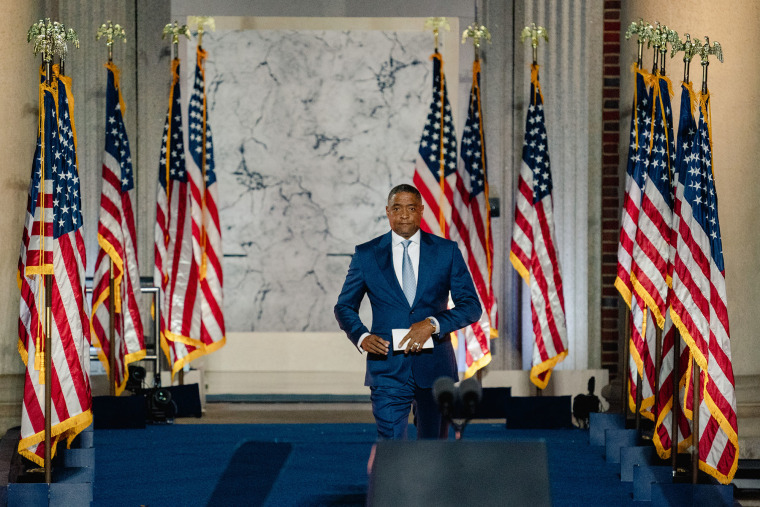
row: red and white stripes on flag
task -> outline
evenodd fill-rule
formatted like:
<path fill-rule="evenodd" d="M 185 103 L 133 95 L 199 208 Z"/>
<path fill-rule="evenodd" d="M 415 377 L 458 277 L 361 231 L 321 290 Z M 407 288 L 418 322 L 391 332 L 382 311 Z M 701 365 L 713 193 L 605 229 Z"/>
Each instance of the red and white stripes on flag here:
<path fill-rule="evenodd" d="M 672 283 L 673 291 L 671 314 L 700 369 L 699 384 L 700 393 L 698 449 L 700 469 L 726 484 L 731 482 L 737 469 L 739 453 L 735 386 L 731 357 L 723 252 L 718 215 L 718 203 L 713 176 L 711 139 L 710 135 L 709 92 L 700 97 L 700 115 L 697 133 L 688 156 L 688 169 L 683 177 L 683 186 L 679 185 L 677 197 L 678 231 Z"/>
<path fill-rule="evenodd" d="M 191 213 L 192 203 L 185 162 L 179 79 L 179 58 L 172 61 L 172 75 L 173 79 L 166 121 L 164 129 L 162 150 L 159 168 L 159 184 L 157 190 L 157 205 L 154 249 L 155 257 L 154 282 L 160 289 L 161 311 L 160 318 L 161 346 L 172 368 L 172 376 L 193 358 L 188 348 L 199 348 L 200 324 L 199 269 L 193 256 Z"/>
<path fill-rule="evenodd" d="M 619 239 L 617 273 L 615 285 L 626 303 L 630 308 L 632 292 L 631 271 L 633 248 L 636 235 L 641 199 L 646 171 L 644 165 L 648 158 L 648 142 L 646 126 L 651 122 L 649 95 L 646 90 L 645 79 L 648 73 L 634 65 L 635 79 L 635 94 L 633 103 L 634 107 L 631 122 L 631 142 L 628 153 L 626 184 Z"/>
<path fill-rule="evenodd" d="M 223 311 L 222 241 L 218 206 L 218 188 L 215 170 L 211 129 L 208 118 L 205 84 L 204 63 L 207 53 L 203 48 L 198 47 L 194 84 L 188 110 L 189 122 L 189 148 L 188 174 L 192 200 L 192 227 L 194 260 L 199 269 L 201 325 L 200 330 L 200 344 L 196 346 L 186 345 L 189 359 L 217 350 L 225 344 L 225 329 Z"/>
<path fill-rule="evenodd" d="M 641 413 L 648 418 L 655 419 L 652 409 L 654 405 L 654 391 L 656 382 L 655 357 L 655 347 L 656 337 L 653 320 L 645 301 L 634 289 L 632 273 L 634 253 L 637 237 L 643 196 L 651 154 L 650 143 L 654 140 L 652 131 L 653 113 L 653 94 L 647 93 L 646 82 L 652 79 L 650 74 L 634 65 L 635 79 L 635 91 L 633 112 L 631 120 L 631 141 L 628 154 L 625 197 L 622 211 L 618 250 L 617 276 L 615 286 L 630 309 L 629 320 L 631 332 L 629 350 L 628 403 L 634 413 L 638 392 L 637 377 L 641 377 Z"/>
<path fill-rule="evenodd" d="M 442 57 L 437 51 L 430 57 L 433 61 L 433 75 L 432 98 L 429 111 L 420 142 L 413 178 L 414 185 L 421 193 L 424 209 L 421 221 L 421 229 L 445 238 L 450 238 L 450 230 L 453 189 L 456 185 L 457 169 L 457 144 L 451 108 L 447 97 Z"/>
<path fill-rule="evenodd" d="M 686 411 L 682 400 L 686 400 L 690 392 L 691 381 L 689 376 L 691 356 L 689 349 L 681 338 L 669 315 L 666 315 L 666 329 L 663 333 L 662 346 L 662 363 L 660 371 L 658 405 L 655 409 L 656 419 L 653 441 L 658 454 L 664 460 L 671 456 L 673 442 L 672 429 L 674 409 L 674 404 L 678 404 L 677 435 L 678 446 L 676 452 L 686 452 L 692 443 L 690 417 L 691 410 Z M 678 369 L 678 386 L 674 391 L 674 380 L 675 340 L 679 340 Z"/>
<path fill-rule="evenodd" d="M 657 415 L 653 441 L 660 457 L 665 459 L 671 456 L 673 440 L 673 413 L 678 411 L 677 428 L 677 439 L 678 445 L 676 452 L 686 451 L 691 444 L 691 425 L 689 421 L 691 410 L 686 410 L 684 401 L 691 401 L 691 380 L 688 375 L 691 359 L 691 355 L 688 347 L 678 333 L 674 325 L 671 332 L 663 332 L 662 353 L 662 365 L 660 371 L 658 405 L 655 410 Z M 690 151 L 697 128 L 693 113 L 695 101 L 694 93 L 690 83 L 682 83 L 679 128 L 675 151 L 676 156 L 673 172 L 674 196 L 683 196 L 684 179 L 690 158 L 686 156 Z M 669 277 L 672 277 L 678 226 L 678 216 L 680 208 L 680 201 L 674 198 L 673 217 L 671 228 Z M 674 371 L 677 363 L 678 386 L 674 388 Z M 672 322 L 669 311 L 665 316 L 666 326 Z M 678 359 L 674 358 L 676 345 L 678 344 Z"/>
<path fill-rule="evenodd" d="M 671 175 L 676 156 L 672 125 L 672 119 L 668 118 L 670 111 L 670 82 L 665 76 L 653 75 L 650 80 L 652 84 L 651 93 L 652 110 L 648 151 L 647 171 L 642 192 L 640 209 L 632 255 L 631 282 L 638 298 L 642 299 L 653 314 L 659 329 L 663 328 L 668 307 L 670 251 L 672 214 L 672 182 Z"/>
<path fill-rule="evenodd" d="M 535 338 L 530 379 L 541 390 L 547 386 L 553 368 L 567 356 L 568 350 L 562 284 L 554 230 L 552 194 L 552 185 L 547 138 L 543 108 L 543 99 L 540 88 L 537 65 L 532 65 L 530 103 L 527 116 L 522 161 L 518 186 L 510 259 L 514 267 L 530 287 L 532 320 Z"/>
<path fill-rule="evenodd" d="M 98 232 L 99 250 L 93 280 L 93 309 L 91 325 L 94 345 L 98 348 L 98 356 L 108 373 L 110 369 L 109 359 L 110 347 L 114 347 L 115 368 L 114 375 L 115 391 L 118 396 L 124 389 L 128 376 L 128 365 L 143 358 L 146 354 L 143 329 L 139 307 L 140 283 L 136 247 L 136 230 L 130 193 L 134 186 L 134 177 L 131 160 L 131 154 L 123 117 L 125 110 L 119 83 L 119 68 L 110 61 L 107 66 L 105 146 L 102 170 L 102 184 Z M 110 343 L 110 271 L 113 263 L 114 295 L 114 344 Z"/>
<path fill-rule="evenodd" d="M 657 352 L 657 331 L 672 332 L 672 322 L 667 318 L 671 259 L 672 187 L 672 170 L 676 157 L 670 106 L 670 81 L 664 76 L 655 73 L 644 78 L 651 84 L 648 109 L 642 116 L 652 121 L 643 125 L 643 130 L 639 132 L 637 153 L 643 161 L 644 173 L 638 181 L 642 184 L 638 219 L 632 247 L 630 281 L 633 291 L 631 298 L 631 396 L 628 402 L 634 412 L 636 408 L 636 393 L 634 372 L 641 376 L 642 391 L 641 414 L 651 420 L 656 421 L 655 390 L 659 389 L 655 360 Z"/>
<path fill-rule="evenodd" d="M 498 336 L 497 328 L 498 322 L 497 304 L 492 285 L 493 251 L 493 240 L 491 228 L 484 132 L 480 96 L 480 60 L 475 60 L 473 67 L 473 78 L 467 118 L 462 139 L 460 155 L 461 162 L 457 175 L 453 197 L 451 239 L 458 243 L 473 279 L 483 310 L 480 320 L 458 332 L 464 338 L 465 362 L 467 367 L 463 377 L 469 378 L 491 361 L 490 338 Z"/>
<path fill-rule="evenodd" d="M 628 401 L 631 412 L 636 413 L 636 401 L 639 387 L 636 376 L 641 376 L 641 397 L 640 414 L 651 420 L 655 420 L 654 409 L 655 398 L 654 394 L 656 383 L 655 353 L 656 347 L 656 324 L 644 301 L 634 293 L 631 298 L 630 325 L 631 329 L 629 363 L 629 394 Z"/>
<path fill-rule="evenodd" d="M 65 438 L 69 443 L 92 422 L 89 364 L 90 333 L 88 307 L 84 295 L 85 273 L 85 250 L 81 232 L 82 224 L 80 187 L 76 157 L 76 135 L 73 118 L 73 101 L 70 78 L 59 76 L 56 68 L 50 85 L 40 84 L 39 128 L 17 274 L 21 294 L 19 324 L 19 351 L 26 366 L 19 453 L 41 466 L 44 462 L 45 418 L 45 355 L 50 354 L 52 363 L 51 380 L 51 455 L 54 455 L 58 441 Z M 46 297 L 51 299 L 51 350 L 45 350 Z M 52 292 L 45 295 L 45 277 L 50 277 Z"/>

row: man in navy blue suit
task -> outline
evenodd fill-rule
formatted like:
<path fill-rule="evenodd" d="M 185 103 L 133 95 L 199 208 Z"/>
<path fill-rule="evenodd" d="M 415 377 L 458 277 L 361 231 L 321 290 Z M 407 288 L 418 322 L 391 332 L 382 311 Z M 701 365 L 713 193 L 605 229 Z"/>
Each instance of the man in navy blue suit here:
<path fill-rule="evenodd" d="M 418 439 L 445 438 L 446 430 L 431 392 L 434 381 L 443 375 L 458 381 L 457 368 L 450 333 L 477 321 L 482 310 L 471 276 L 456 243 L 419 230 L 424 207 L 419 192 L 414 186 L 403 184 L 392 189 L 389 194 L 386 209 L 391 231 L 356 247 L 344 284 L 334 311 L 340 327 L 359 350 L 367 355 L 365 385 L 370 386 L 373 411 L 380 439 L 402 439 L 406 437 L 407 423 L 411 407 L 415 405 Z M 372 310 L 372 326 L 368 329 L 361 321 L 358 311 L 365 294 L 369 297 Z M 396 351 L 391 347 L 393 330 L 404 334 Z M 449 293 L 454 304 L 453 308 L 448 309 Z"/>

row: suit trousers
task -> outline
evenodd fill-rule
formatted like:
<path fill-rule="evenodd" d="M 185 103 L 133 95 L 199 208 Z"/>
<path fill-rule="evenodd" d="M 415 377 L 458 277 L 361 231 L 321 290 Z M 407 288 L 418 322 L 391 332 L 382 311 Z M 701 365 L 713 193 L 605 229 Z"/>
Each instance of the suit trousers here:
<path fill-rule="evenodd" d="M 410 374 L 409 380 L 403 386 L 371 386 L 371 399 L 373 412 L 376 422 L 379 440 L 402 440 L 407 438 L 407 429 L 410 410 L 414 408 L 415 422 L 418 439 L 446 439 L 448 435 L 448 423 L 443 421 L 439 410 L 432 394 L 432 389 L 419 387 L 414 380 L 414 375 Z"/>

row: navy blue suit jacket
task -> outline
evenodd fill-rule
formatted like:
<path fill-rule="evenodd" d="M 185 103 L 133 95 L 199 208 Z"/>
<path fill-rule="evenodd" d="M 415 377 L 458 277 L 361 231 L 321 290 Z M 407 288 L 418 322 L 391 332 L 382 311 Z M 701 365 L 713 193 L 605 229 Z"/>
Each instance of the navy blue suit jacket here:
<path fill-rule="evenodd" d="M 343 287 L 334 310 L 336 318 L 341 328 L 355 345 L 363 334 L 368 332 L 389 341 L 391 345 L 387 356 L 368 354 L 365 386 L 399 386 L 405 384 L 413 370 L 416 384 L 421 387 L 430 387 L 439 376 L 448 376 L 457 380 L 457 367 L 449 334 L 478 320 L 482 310 L 471 276 L 456 243 L 422 231 L 420 243 L 420 255 L 416 297 L 410 308 L 393 268 L 391 231 L 356 247 Z M 407 354 L 392 351 L 392 329 L 404 329 L 428 317 L 437 318 L 441 334 L 433 336 L 435 348 Z M 368 329 L 361 321 L 358 311 L 365 294 L 368 295 L 372 310 L 372 326 Z M 456 307 L 447 310 L 449 293 Z"/>

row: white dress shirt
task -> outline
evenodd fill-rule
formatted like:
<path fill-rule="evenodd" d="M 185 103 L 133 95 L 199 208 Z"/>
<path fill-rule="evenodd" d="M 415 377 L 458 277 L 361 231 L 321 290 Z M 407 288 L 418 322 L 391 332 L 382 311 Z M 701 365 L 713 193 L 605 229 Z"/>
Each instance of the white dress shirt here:
<path fill-rule="evenodd" d="M 392 257 L 395 274 L 400 286 L 403 287 L 402 275 L 404 247 L 402 243 L 406 239 L 392 231 L 391 233 L 392 239 Z M 412 242 L 407 246 L 407 251 L 411 261 L 415 277 L 415 285 L 418 280 L 420 251 L 420 242 L 421 234 L 419 230 L 409 239 Z"/>
<path fill-rule="evenodd" d="M 406 239 L 392 231 L 391 230 L 392 244 L 392 260 L 395 274 L 400 287 L 403 287 L 402 276 L 403 257 L 404 249 L 402 243 Z M 419 277 L 420 246 L 421 234 L 419 230 L 410 238 L 411 242 L 407 247 L 407 251 L 411 261 L 416 283 Z M 357 344 L 358 349 L 362 353 L 366 352 L 361 347 L 363 340 L 371 333 L 365 333 L 360 338 Z M 430 317 L 433 321 L 435 325 L 435 329 L 434 334 L 439 333 L 440 329 L 437 319 Z"/>

